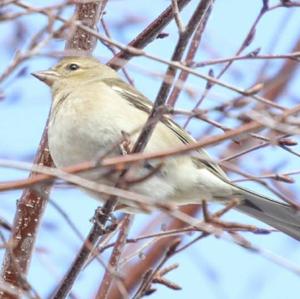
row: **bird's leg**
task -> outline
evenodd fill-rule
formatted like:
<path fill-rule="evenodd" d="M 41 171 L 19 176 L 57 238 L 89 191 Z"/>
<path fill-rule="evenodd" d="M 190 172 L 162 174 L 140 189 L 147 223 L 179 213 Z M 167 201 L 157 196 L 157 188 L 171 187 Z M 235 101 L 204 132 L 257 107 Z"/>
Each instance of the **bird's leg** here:
<path fill-rule="evenodd" d="M 202 200 L 202 209 L 204 220 L 205 222 L 210 223 L 211 223 L 211 215 L 210 217 L 207 205 L 207 201 L 206 200 Z"/>
<path fill-rule="evenodd" d="M 131 152 L 132 147 L 132 143 L 130 139 L 130 135 L 126 132 L 125 131 L 121 131 L 121 133 L 123 137 L 123 139 L 119 146 L 120 148 L 121 153 L 122 155 L 126 155 Z"/>

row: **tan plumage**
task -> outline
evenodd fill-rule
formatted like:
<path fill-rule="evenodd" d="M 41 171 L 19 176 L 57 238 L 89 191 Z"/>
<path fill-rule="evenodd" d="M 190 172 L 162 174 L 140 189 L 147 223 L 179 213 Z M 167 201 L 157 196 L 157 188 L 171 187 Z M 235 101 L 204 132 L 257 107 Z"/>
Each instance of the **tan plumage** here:
<path fill-rule="evenodd" d="M 69 57 L 63 59 L 50 70 L 33 74 L 51 87 L 53 98 L 48 134 L 50 152 L 57 167 L 63 167 L 93 159 L 109 151 L 110 155 L 120 155 L 120 147 L 111 148 L 121 141 L 124 133 L 128 134 L 133 145 L 151 110 L 152 103 L 134 88 L 120 79 L 115 71 L 108 67 L 99 63 L 96 59 L 85 57 Z M 164 160 L 162 168 L 154 175 L 142 182 L 131 186 L 131 190 L 147 195 L 158 201 L 166 201 L 178 204 L 199 203 L 203 199 L 225 201 L 233 197 L 240 198 L 238 209 L 257 218 L 274 227 L 300 240 L 300 216 L 290 207 L 234 185 L 230 182 L 220 167 L 211 161 L 206 153 L 200 150 L 192 157 L 188 155 L 172 157 Z M 180 144 L 194 142 L 192 137 L 169 118 L 165 116 L 157 125 L 145 149 L 146 153 L 169 149 Z M 133 171 L 136 177 L 145 175 L 160 162 L 151 160 Z M 114 185 L 113 177 L 101 177 L 96 172 L 88 174 L 88 178 Z M 130 202 L 125 203 L 132 206 Z"/>

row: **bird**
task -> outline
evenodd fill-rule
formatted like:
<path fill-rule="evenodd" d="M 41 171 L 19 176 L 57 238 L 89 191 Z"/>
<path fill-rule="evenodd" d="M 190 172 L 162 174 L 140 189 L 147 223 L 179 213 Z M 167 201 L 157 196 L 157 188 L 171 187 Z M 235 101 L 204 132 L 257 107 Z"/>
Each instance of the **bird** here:
<path fill-rule="evenodd" d="M 134 87 L 120 78 L 117 72 L 108 66 L 100 63 L 97 59 L 91 56 L 71 56 L 62 58 L 56 65 L 47 70 L 33 73 L 35 77 L 45 83 L 51 88 L 52 100 L 48 129 L 49 150 L 56 167 L 62 168 L 86 161 L 93 161 L 96 157 L 120 155 L 124 153 L 124 146 L 121 141 L 127 140 L 127 147 L 132 147 L 137 139 L 153 107 L 153 103 Z M 300 240 L 300 216 L 296 209 L 287 204 L 272 199 L 266 196 L 232 183 L 218 164 L 213 161 L 203 149 L 199 149 L 192 154 L 178 155 L 166 158 L 162 161 L 156 160 L 150 160 L 131 167 L 131 174 L 137 181 L 129 186 L 129 190 L 151 197 L 154 201 L 174 204 L 178 206 L 186 204 L 198 204 L 204 201 L 214 201 L 226 204 L 233 198 L 237 198 L 238 202 L 235 209 L 253 217 L 290 236 L 296 240 Z M 194 143 L 195 139 L 167 115 L 163 115 L 157 124 L 144 150 L 147 153 L 153 153 L 186 144 Z M 117 178 L 116 173 L 105 173 L 95 170 L 91 172 L 78 174 L 92 180 L 110 185 L 115 185 Z M 139 212 L 138 206 L 128 200 L 120 199 L 127 212 Z M 105 200 L 105 196 L 97 194 L 90 194 L 98 199 Z"/>

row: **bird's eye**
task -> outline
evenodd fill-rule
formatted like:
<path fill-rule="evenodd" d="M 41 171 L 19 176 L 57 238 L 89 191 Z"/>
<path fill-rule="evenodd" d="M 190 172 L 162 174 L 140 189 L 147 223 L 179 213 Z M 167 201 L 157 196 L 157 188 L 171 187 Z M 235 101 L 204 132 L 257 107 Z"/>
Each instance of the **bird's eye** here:
<path fill-rule="evenodd" d="M 72 63 L 74 64 L 69 64 L 67 67 L 68 70 L 74 71 L 78 69 L 79 69 L 79 65 L 77 64 L 76 64 Z"/>

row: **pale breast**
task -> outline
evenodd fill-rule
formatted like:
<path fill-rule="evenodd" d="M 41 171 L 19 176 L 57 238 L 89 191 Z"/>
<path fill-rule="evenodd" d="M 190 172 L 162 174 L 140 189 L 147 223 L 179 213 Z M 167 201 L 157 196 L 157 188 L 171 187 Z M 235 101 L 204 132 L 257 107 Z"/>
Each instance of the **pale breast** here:
<path fill-rule="evenodd" d="M 87 91 L 84 96 L 75 90 L 67 95 L 57 108 L 53 107 L 51 115 L 48 132 L 49 146 L 50 152 L 57 167 L 62 167 L 94 159 L 106 151 L 121 137 L 121 133 L 116 128 L 108 118 L 106 113 L 101 108 L 93 99 L 91 93 Z"/>

